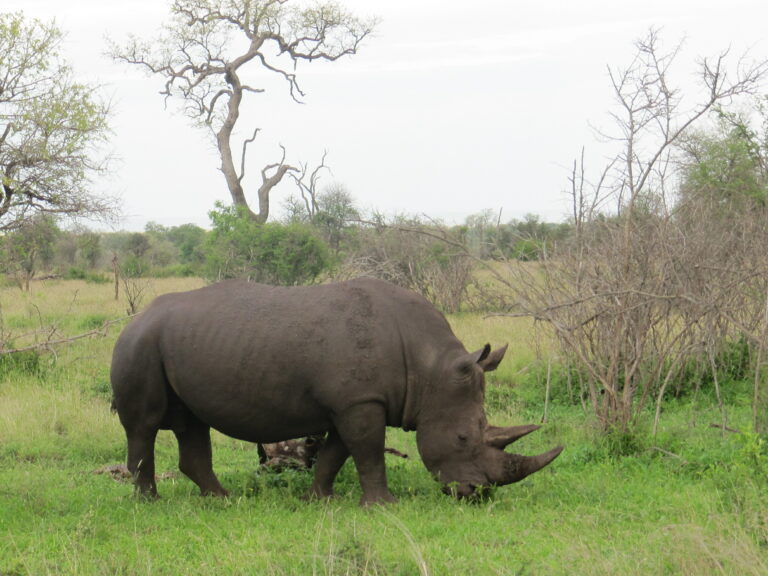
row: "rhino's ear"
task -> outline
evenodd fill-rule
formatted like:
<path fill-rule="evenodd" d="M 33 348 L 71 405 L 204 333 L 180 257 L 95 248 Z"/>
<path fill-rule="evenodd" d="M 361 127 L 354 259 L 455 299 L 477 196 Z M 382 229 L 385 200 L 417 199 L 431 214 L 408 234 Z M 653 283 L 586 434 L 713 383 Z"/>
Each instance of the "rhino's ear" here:
<path fill-rule="evenodd" d="M 508 346 L 507 344 L 501 348 L 492 351 L 490 344 L 486 344 L 483 348 L 462 357 L 459 363 L 459 369 L 464 372 L 470 371 L 474 365 L 478 365 L 484 372 L 487 372 L 495 370 L 503 358 Z"/>
<path fill-rule="evenodd" d="M 487 343 L 483 348 L 472 353 L 470 355 L 473 363 L 480 364 L 482 367 L 482 363 L 485 362 L 491 353 L 491 345 Z"/>
<path fill-rule="evenodd" d="M 483 353 L 477 362 L 484 372 L 489 372 L 495 370 L 502 360 L 508 348 L 508 344 L 506 344 L 502 347 L 492 351 L 490 345 L 488 343 L 483 349 L 484 355 Z"/>
<path fill-rule="evenodd" d="M 455 369 L 461 373 L 467 374 L 472 372 L 475 368 L 476 365 L 479 365 L 486 360 L 491 352 L 491 348 L 490 344 L 486 344 L 484 347 L 471 353 L 462 354 L 456 361 L 454 364 Z"/>

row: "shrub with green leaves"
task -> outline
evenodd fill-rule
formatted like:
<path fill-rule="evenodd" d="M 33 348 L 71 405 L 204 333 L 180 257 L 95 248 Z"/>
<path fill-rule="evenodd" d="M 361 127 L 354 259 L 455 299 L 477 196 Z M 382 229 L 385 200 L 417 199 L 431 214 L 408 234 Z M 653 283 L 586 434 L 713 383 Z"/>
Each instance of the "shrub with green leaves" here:
<path fill-rule="evenodd" d="M 226 207 L 217 203 L 216 208 L 209 213 L 213 229 L 205 241 L 206 265 L 206 274 L 209 279 L 218 280 L 233 278 L 242 278 L 274 285 L 294 285 L 312 282 L 331 265 L 328 248 L 313 232 L 312 227 L 299 223 L 284 224 L 276 223 L 259 224 L 241 207 Z"/>
<path fill-rule="evenodd" d="M 70 267 L 64 275 L 64 278 L 68 280 L 83 280 L 89 283 L 100 284 L 110 283 L 113 280 L 108 276 L 100 272 L 87 270 L 77 267 Z"/>

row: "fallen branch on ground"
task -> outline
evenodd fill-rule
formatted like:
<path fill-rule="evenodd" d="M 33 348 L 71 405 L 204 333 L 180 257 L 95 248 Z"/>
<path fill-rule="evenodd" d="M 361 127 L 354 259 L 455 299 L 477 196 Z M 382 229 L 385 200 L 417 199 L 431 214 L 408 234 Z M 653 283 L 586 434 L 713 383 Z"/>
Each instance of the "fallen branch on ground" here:
<path fill-rule="evenodd" d="M 723 425 L 721 424 L 713 423 L 708 426 L 711 428 L 715 428 L 723 430 L 729 432 L 739 434 L 742 432 L 740 430 Z"/>
<path fill-rule="evenodd" d="M 58 330 L 55 326 L 46 332 L 47 335 L 44 341 L 16 348 L 4 348 L 4 343 L 0 340 L 0 356 L 31 351 L 48 351 L 53 352 L 54 347 L 74 342 L 85 338 L 98 337 L 106 337 L 111 326 L 131 318 L 137 314 L 106 321 L 98 328 L 83 333 L 68 337 L 56 338 Z"/>

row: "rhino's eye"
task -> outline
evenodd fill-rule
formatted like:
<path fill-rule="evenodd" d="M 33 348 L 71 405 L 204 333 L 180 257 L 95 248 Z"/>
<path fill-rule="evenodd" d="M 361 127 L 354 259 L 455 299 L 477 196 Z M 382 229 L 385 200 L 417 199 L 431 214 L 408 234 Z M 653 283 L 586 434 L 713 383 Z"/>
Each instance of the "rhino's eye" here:
<path fill-rule="evenodd" d="M 468 437 L 467 435 L 462 433 L 463 434 L 458 434 L 458 437 L 459 441 L 463 443 L 467 441 Z"/>

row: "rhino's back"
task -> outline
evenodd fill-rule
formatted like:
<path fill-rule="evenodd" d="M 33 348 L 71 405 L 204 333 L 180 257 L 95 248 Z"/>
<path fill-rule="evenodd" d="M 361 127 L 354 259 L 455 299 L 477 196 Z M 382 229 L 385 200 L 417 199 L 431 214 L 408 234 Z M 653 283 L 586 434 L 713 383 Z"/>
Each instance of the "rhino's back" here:
<path fill-rule="evenodd" d="M 237 343 L 250 343 L 256 337 L 264 350 L 288 344 L 322 349 L 324 357 L 337 361 L 357 351 L 396 344 L 403 337 L 418 340 L 430 332 L 435 339 L 450 330 L 443 316 L 419 295 L 381 280 L 361 278 L 344 282 L 314 286 L 280 287 L 235 280 L 218 283 L 197 290 L 160 296 L 135 324 L 152 325 L 151 331 L 160 331 L 164 342 L 170 346 L 193 342 L 215 346 L 217 342 L 237 350 Z"/>

